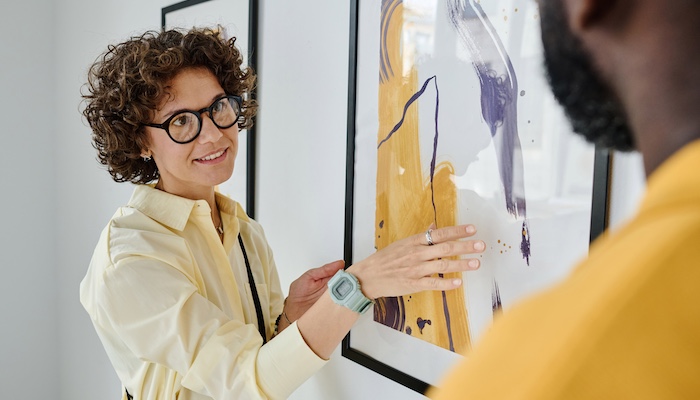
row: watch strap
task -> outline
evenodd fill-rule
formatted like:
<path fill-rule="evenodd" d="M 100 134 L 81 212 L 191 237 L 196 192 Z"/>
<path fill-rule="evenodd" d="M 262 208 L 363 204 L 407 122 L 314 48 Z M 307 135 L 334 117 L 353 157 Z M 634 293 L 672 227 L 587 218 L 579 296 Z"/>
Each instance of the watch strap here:
<path fill-rule="evenodd" d="M 345 305 L 353 311 L 357 312 L 361 314 L 365 312 L 373 302 L 373 301 L 366 297 L 361 291 L 358 286 L 358 290 L 353 293 L 347 300 Z"/>

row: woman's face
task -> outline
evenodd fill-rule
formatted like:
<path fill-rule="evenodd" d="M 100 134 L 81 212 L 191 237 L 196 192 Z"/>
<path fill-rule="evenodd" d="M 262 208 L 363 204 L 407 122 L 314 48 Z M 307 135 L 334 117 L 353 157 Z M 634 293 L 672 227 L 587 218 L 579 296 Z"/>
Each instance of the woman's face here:
<path fill-rule="evenodd" d="M 160 178 L 157 187 L 167 192 L 191 199 L 202 199 L 212 195 L 213 187 L 231 178 L 238 149 L 238 124 L 226 129 L 219 129 L 212 121 L 209 113 L 203 113 L 201 133 L 194 141 L 184 144 L 178 144 L 171 140 L 165 130 L 152 127 L 145 127 L 148 136 L 149 146 L 143 155 L 151 155 L 158 168 Z M 208 107 L 217 99 L 226 94 L 213 73 L 203 68 L 189 68 L 177 74 L 170 84 L 169 93 L 155 112 L 153 123 L 161 123 L 174 114 L 184 110 L 196 111 Z"/>

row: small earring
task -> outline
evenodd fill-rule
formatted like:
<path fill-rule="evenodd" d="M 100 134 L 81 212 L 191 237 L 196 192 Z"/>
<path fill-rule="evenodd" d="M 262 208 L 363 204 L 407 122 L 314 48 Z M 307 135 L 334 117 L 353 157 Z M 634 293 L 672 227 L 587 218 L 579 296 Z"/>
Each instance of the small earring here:
<path fill-rule="evenodd" d="M 144 156 L 143 159 L 144 162 L 148 162 L 151 161 L 152 157 L 150 156 Z"/>

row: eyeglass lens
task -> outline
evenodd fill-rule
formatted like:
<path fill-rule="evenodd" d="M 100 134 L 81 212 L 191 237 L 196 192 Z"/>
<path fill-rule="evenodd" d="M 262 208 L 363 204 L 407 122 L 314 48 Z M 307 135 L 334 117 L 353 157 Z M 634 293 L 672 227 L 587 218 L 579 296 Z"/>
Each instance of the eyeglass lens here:
<path fill-rule="evenodd" d="M 168 126 L 168 132 L 173 139 L 179 142 L 185 142 L 190 140 L 197 136 L 200 131 L 202 122 L 201 114 L 190 111 L 184 111 L 172 117 Z M 199 112 L 204 112 L 209 111 L 210 117 L 216 126 L 223 129 L 231 127 L 237 122 L 240 112 L 239 103 L 232 97 L 225 97 L 218 100 L 208 108 Z"/>

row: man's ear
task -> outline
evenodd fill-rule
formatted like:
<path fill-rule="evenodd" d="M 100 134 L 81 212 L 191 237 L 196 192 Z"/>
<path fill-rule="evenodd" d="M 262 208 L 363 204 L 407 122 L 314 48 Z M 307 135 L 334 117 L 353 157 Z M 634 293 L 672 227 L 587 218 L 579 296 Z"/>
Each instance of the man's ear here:
<path fill-rule="evenodd" d="M 601 23 L 617 5 L 620 0 L 562 0 L 566 2 L 566 8 L 571 27 L 573 31 L 578 32 L 590 29 L 591 27 Z"/>

